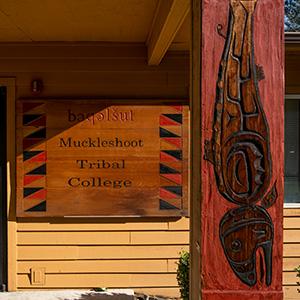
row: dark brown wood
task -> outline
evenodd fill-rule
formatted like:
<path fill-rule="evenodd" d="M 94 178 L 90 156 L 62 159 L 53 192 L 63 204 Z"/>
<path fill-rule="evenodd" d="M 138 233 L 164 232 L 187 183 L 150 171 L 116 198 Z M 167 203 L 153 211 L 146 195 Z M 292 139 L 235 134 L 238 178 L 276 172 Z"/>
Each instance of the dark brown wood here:
<path fill-rule="evenodd" d="M 192 40 L 190 68 L 190 78 L 191 110 L 191 177 L 190 226 L 190 267 L 190 299 L 197 300 L 201 299 L 201 232 L 201 199 L 202 194 L 201 187 L 202 183 L 201 179 L 202 159 L 202 130 L 201 123 L 202 119 L 201 104 L 201 58 L 201 5 L 202 0 L 192 0 L 191 14 L 192 18 Z"/>
<path fill-rule="evenodd" d="M 187 214 L 188 179 L 188 107 L 179 103 L 149 105 L 125 104 L 109 104 L 104 101 L 80 100 L 25 100 L 18 103 L 17 124 L 18 137 L 17 180 L 17 215 L 22 217 L 43 216 L 179 216 Z"/>

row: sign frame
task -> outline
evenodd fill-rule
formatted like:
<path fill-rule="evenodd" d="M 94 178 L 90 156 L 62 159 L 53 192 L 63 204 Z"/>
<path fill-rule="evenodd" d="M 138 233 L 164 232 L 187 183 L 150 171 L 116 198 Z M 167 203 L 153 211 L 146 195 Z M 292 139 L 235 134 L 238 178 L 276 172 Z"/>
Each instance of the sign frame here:
<path fill-rule="evenodd" d="M 17 105 L 17 217 L 179 217 L 188 215 L 189 183 L 189 108 L 186 100 L 161 100 L 155 99 L 151 100 L 95 99 L 64 99 L 57 98 L 53 99 L 18 99 Z M 119 210 L 101 213 L 93 206 L 90 210 L 82 209 L 83 213 L 79 213 L 72 204 L 69 214 L 59 203 L 57 211 L 47 211 L 49 204 L 54 182 L 49 190 L 51 183 L 49 172 L 54 169 L 51 161 L 54 157 L 52 137 L 49 133 L 52 129 L 49 124 L 54 128 L 59 125 L 59 113 L 53 114 L 53 108 L 59 109 L 63 104 L 72 107 L 80 105 L 84 107 L 92 105 L 107 109 L 111 107 L 127 107 L 131 106 L 135 109 L 145 107 L 149 109 L 154 107 L 161 108 L 165 107 L 172 108 L 171 111 L 162 111 L 159 116 L 157 127 L 160 144 L 164 139 L 165 130 L 172 126 L 173 134 L 177 132 L 176 125 L 181 125 L 167 116 L 173 109 L 173 114 L 181 115 L 182 119 L 180 139 L 182 144 L 182 150 L 182 189 L 181 204 L 180 208 L 173 209 L 173 203 L 160 198 L 167 195 L 170 190 L 164 191 L 163 186 L 159 186 L 159 212 L 154 212 L 132 209 L 130 214 L 129 209 L 118 212 Z M 166 167 L 170 167 L 170 163 L 163 163 L 161 150 L 159 154 L 159 178 L 165 177 Z M 91 115 L 81 120 L 79 115 L 79 120 L 75 123 L 74 127 L 89 121 L 94 121 Z M 125 159 L 114 162 L 124 167 Z M 113 182 L 105 181 L 101 183 L 112 186 Z M 44 182 L 44 187 L 34 186 L 38 183 Z M 84 128 L 78 128 L 75 132 L 83 132 Z M 130 186 L 128 181 L 124 180 L 123 184 Z M 52 115 L 47 115 L 48 110 L 52 111 Z M 100 160 L 100 164 L 109 162 Z M 174 177 L 171 170 L 169 177 Z M 128 118 L 132 118 L 129 111 Z M 72 125 L 67 130 L 72 130 Z M 62 127 L 61 131 L 67 129 Z M 167 134 L 171 133 L 167 129 Z M 137 202 L 133 205 L 137 207 Z M 26 182 L 27 186 L 23 187 Z M 79 166 L 83 166 L 83 162 Z M 31 200 L 32 204 L 28 204 Z"/>

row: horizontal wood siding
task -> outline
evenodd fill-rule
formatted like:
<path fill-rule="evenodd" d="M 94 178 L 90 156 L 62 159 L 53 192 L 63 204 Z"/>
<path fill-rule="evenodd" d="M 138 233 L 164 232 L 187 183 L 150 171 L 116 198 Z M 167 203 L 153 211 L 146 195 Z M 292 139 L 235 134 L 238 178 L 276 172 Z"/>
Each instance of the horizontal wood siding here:
<path fill-rule="evenodd" d="M 188 229 L 189 223 L 187 217 L 176 221 L 164 222 L 133 222 L 115 223 L 107 224 L 102 221 L 86 223 L 79 219 L 79 223 L 66 221 L 66 223 L 56 221 L 44 222 L 22 221 L 18 223 L 18 285 L 19 289 L 42 288 L 30 286 L 29 276 L 31 268 L 42 267 L 46 268 L 47 280 L 44 288 L 86 288 L 98 286 L 117 287 L 130 287 L 155 293 L 161 293 L 169 295 L 177 295 L 175 276 L 178 253 L 183 249 L 188 249 Z M 300 221 L 299 216 L 300 210 L 294 209 L 285 209 L 284 230 L 284 249 L 283 282 L 286 299 L 298 299 L 299 295 L 297 291 L 297 280 L 294 268 L 300 264 L 300 244 L 299 239 Z"/>
<path fill-rule="evenodd" d="M 18 275 L 18 289 L 25 289 L 33 288 L 40 289 L 110 287 L 115 288 L 132 288 L 144 291 L 172 296 L 178 295 L 176 276 L 176 265 L 180 251 L 187 250 L 189 243 L 189 218 L 184 218 L 166 222 L 159 221 L 134 223 L 127 220 L 123 222 L 108 224 L 99 219 L 99 222 L 85 223 L 81 220 L 77 223 L 65 223 L 56 221 L 36 223 L 32 220 L 18 222 L 18 261 L 17 265 Z M 46 284 L 42 286 L 32 286 L 30 282 L 30 268 L 46 268 Z"/>
<path fill-rule="evenodd" d="M 297 285 L 297 281 L 300 281 L 296 276 L 295 268 L 300 265 L 300 209 L 290 209 L 286 208 L 284 211 L 284 249 L 283 256 L 284 254 L 283 263 L 283 283 L 284 287 L 285 299 L 299 299 L 300 295 L 298 291 L 300 286 Z"/>
<path fill-rule="evenodd" d="M 7 77 L 11 76 L 17 78 L 17 98 L 32 97 L 30 90 L 31 79 L 42 79 L 44 84 L 44 92 L 37 97 L 54 98 L 128 98 L 161 98 L 188 98 L 188 87 L 189 83 L 188 72 L 189 64 L 188 55 L 184 53 L 170 54 L 164 59 L 160 66 L 148 66 L 146 48 L 142 45 L 130 45 L 122 44 L 115 46 L 108 44 L 72 44 L 68 46 L 54 43 L 55 44 L 24 44 L 2 44 L 0 48 L 0 62 L 1 68 L 0 76 Z"/>
<path fill-rule="evenodd" d="M 184 218 L 175 220 L 157 219 L 51 219 L 19 219 L 17 226 L 17 288 L 23 290 L 34 289 L 81 288 L 104 287 L 133 288 L 138 291 L 161 295 L 178 296 L 176 277 L 176 263 L 180 251 L 188 249 L 189 239 L 189 218 Z M 15 77 L 17 85 L 17 98 L 34 98 L 30 91 L 30 82 L 34 79 L 42 79 L 44 83 L 44 92 L 37 97 L 50 98 L 121 98 L 135 99 L 150 98 L 156 99 L 165 98 L 188 99 L 189 84 L 188 71 L 189 64 L 187 55 L 182 53 L 168 55 L 159 67 L 148 67 L 146 60 L 146 48 L 141 45 L 132 46 L 124 45 L 119 46 L 90 44 L 82 45 L 75 44 L 71 45 L 57 44 L 40 45 L 4 44 L 0 46 L 0 77 Z M 286 209 L 284 224 L 285 229 L 284 262 L 284 281 L 285 299 L 300 299 L 297 291 L 295 267 L 300 264 L 300 209 Z M 287 93 L 300 92 L 299 81 L 299 57 L 295 58 L 295 54 L 287 58 Z M 46 271 L 46 286 L 32 286 L 30 282 L 30 268 L 44 267 Z"/>

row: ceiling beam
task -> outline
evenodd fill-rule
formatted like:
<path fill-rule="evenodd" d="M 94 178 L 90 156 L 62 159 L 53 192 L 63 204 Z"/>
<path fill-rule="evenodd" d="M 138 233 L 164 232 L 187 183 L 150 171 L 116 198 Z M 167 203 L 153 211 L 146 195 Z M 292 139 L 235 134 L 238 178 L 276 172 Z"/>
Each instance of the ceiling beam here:
<path fill-rule="evenodd" d="M 147 42 L 148 54 L 148 65 L 158 65 L 161 61 L 175 37 L 190 9 L 190 0 L 159 0 L 152 26 L 148 36 Z"/>

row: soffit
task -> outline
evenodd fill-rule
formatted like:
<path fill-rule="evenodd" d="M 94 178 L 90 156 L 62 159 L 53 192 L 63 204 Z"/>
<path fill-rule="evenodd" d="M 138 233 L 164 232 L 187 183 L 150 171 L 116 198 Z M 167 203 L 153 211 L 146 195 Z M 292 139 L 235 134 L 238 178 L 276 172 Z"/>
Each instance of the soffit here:
<path fill-rule="evenodd" d="M 146 43 L 159 0 L 21 0 L 0 1 L 0 42 L 51 42 L 55 41 L 74 42 L 121 42 Z M 169 49 L 170 50 L 180 50 L 188 51 L 190 47 L 191 34 L 190 33 L 190 24 L 191 18 L 189 13 L 177 33 Z M 299 52 L 299 33 L 286 33 L 286 50 L 289 52 Z"/>
<path fill-rule="evenodd" d="M 63 41 L 68 42 L 87 41 L 122 42 L 145 42 L 153 19 L 158 0 L 21 0 L 0 1 L 0 42 L 28 42 L 35 41 L 39 42 L 52 41 Z"/>
<path fill-rule="evenodd" d="M 172 50 L 189 51 L 190 47 L 191 35 L 191 17 L 190 12 L 186 17 L 181 27 L 177 33 L 169 49 Z"/>

